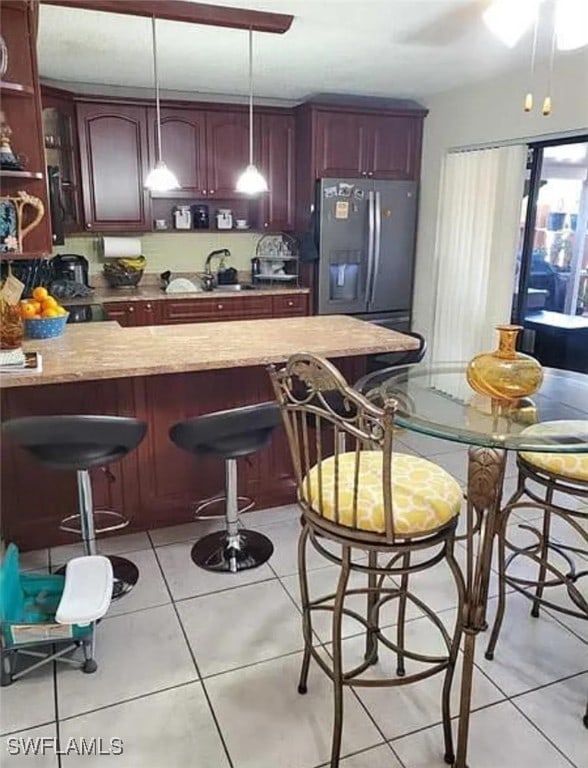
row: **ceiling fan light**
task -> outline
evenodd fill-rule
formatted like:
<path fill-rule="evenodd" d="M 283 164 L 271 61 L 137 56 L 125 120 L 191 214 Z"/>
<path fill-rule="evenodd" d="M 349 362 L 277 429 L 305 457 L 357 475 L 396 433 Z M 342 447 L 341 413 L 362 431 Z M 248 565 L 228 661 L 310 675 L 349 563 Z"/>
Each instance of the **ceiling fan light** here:
<path fill-rule="evenodd" d="M 510 48 L 514 47 L 524 34 L 535 22 L 541 0 L 518 0 L 514 2 L 510 0 L 494 0 L 490 6 L 483 12 L 483 20 L 492 33 Z"/>
<path fill-rule="evenodd" d="M 160 160 L 156 164 L 154 168 L 149 172 L 145 182 L 145 187 L 151 191 L 162 192 L 179 189 L 180 185 L 174 173 L 168 168 L 164 162 Z"/>
<path fill-rule="evenodd" d="M 239 177 L 236 184 L 236 192 L 246 194 L 251 196 L 260 194 L 268 191 L 268 185 L 266 180 L 254 164 L 249 164 L 243 173 Z"/>
<path fill-rule="evenodd" d="M 588 45 L 588 5 L 585 0 L 558 0 L 555 12 L 555 24 L 557 43 L 558 50 L 573 50 Z"/>

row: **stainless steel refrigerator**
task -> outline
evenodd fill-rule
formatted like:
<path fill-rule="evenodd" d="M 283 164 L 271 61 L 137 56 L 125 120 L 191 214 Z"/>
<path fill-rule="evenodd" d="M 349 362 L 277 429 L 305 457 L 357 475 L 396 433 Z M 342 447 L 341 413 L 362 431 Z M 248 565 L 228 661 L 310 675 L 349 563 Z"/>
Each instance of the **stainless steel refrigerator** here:
<path fill-rule="evenodd" d="M 382 181 L 332 178 L 325 178 L 317 182 L 316 215 L 319 248 L 317 310 L 319 314 L 352 314 L 397 330 L 408 330 L 410 326 L 416 221 L 417 191 L 416 181 Z"/>

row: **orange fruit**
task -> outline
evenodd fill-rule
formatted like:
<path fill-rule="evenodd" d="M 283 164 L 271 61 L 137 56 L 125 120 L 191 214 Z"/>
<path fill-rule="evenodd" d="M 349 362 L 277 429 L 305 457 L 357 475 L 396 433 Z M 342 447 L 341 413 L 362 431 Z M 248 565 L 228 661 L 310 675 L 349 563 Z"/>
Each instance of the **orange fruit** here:
<path fill-rule="evenodd" d="M 39 286 L 34 289 L 32 294 L 34 299 L 40 301 L 44 301 L 49 295 L 49 294 L 46 288 Z"/>
<path fill-rule="evenodd" d="M 20 314 L 22 318 L 33 318 L 36 314 L 36 310 L 32 303 L 22 303 L 20 309 Z"/>
<path fill-rule="evenodd" d="M 41 310 L 41 302 L 33 299 L 29 299 L 25 302 L 34 308 L 35 314 L 40 314 Z"/>
<path fill-rule="evenodd" d="M 54 297 L 48 296 L 41 302 L 41 306 L 43 311 L 50 309 L 55 309 L 58 307 L 58 303 Z"/>
<path fill-rule="evenodd" d="M 59 316 L 58 310 L 54 308 L 47 308 L 42 310 L 41 317 L 44 318 L 54 318 Z"/>
<path fill-rule="evenodd" d="M 59 316 L 63 316 L 67 314 L 67 310 L 65 310 L 65 308 L 61 306 L 59 306 L 56 308 Z"/>

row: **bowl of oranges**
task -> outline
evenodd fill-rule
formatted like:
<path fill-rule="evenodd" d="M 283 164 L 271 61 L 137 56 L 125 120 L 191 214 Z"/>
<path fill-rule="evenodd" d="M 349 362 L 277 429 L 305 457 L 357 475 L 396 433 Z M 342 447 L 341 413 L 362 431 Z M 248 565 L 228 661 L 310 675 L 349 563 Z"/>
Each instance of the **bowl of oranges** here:
<path fill-rule="evenodd" d="M 20 314 L 23 319 L 25 336 L 32 339 L 45 339 L 58 337 L 63 334 L 69 314 L 58 302 L 54 297 L 49 294 L 46 288 L 38 286 L 34 289 L 31 298 L 21 301 L 20 308 Z"/>

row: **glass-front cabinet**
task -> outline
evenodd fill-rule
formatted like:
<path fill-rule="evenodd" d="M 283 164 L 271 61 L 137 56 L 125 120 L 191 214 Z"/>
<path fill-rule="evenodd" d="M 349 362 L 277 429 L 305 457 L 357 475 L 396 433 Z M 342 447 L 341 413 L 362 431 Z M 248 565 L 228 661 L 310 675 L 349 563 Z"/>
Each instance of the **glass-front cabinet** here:
<path fill-rule="evenodd" d="M 65 235 L 81 230 L 79 179 L 74 107 L 73 102 L 43 94 L 43 131 L 49 193 L 53 244 L 58 245 L 63 244 Z"/>

